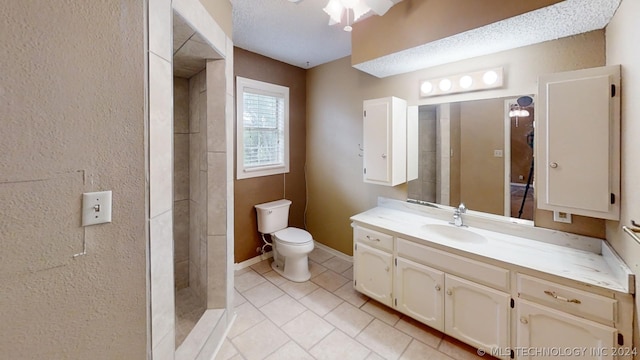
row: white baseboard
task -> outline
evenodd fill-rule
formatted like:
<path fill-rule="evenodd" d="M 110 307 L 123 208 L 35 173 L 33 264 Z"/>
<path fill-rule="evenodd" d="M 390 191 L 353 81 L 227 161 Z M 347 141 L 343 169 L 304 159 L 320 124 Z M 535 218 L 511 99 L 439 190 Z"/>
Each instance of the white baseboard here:
<path fill-rule="evenodd" d="M 263 254 L 236 264 L 235 262 L 234 267 L 234 271 L 240 270 L 249 267 L 262 261 L 273 257 L 272 251 L 268 251 Z"/>
<path fill-rule="evenodd" d="M 343 253 L 328 246 L 320 243 L 316 241 L 314 241 L 314 245 L 318 248 L 323 250 L 341 259 L 349 262 L 353 262 L 353 257 Z"/>

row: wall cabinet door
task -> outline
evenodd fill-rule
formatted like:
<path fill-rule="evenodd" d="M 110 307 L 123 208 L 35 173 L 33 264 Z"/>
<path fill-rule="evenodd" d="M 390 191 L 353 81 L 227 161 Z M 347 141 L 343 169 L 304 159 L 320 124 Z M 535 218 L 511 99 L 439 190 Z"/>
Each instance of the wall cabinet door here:
<path fill-rule="evenodd" d="M 397 263 L 395 280 L 394 285 L 395 304 L 397 310 L 431 327 L 440 331 L 444 331 L 444 305 L 443 301 L 444 285 L 444 273 L 429 267 L 401 258 L 396 258 Z"/>
<path fill-rule="evenodd" d="M 588 216 L 615 220 L 619 220 L 620 173 L 620 66 L 611 66 L 539 76 L 539 109 L 536 113 L 536 178 L 537 206 L 542 209 L 559 211 Z"/>
<path fill-rule="evenodd" d="M 356 290 L 365 294 L 377 301 L 388 306 L 392 306 L 392 254 L 369 246 L 362 243 L 356 243 L 354 251 L 354 280 Z"/>
<path fill-rule="evenodd" d="M 509 347 L 510 341 L 510 295 L 446 273 L 445 284 L 445 333 L 477 348 L 482 349 L 488 352 L 493 349 L 503 350 Z"/>
<path fill-rule="evenodd" d="M 363 106 L 363 178 L 364 182 L 393 186 L 406 182 L 407 176 L 407 105 L 405 100 L 393 97 L 365 100 Z"/>
<path fill-rule="evenodd" d="M 576 349 L 581 352 L 573 358 L 588 359 L 614 359 L 613 349 L 617 335 L 616 329 L 540 305 L 523 300 L 519 300 L 517 306 L 517 349 L 538 349 L 542 350 L 565 349 Z M 555 359 L 561 356 L 570 356 L 565 354 L 543 353 L 520 353 L 518 359 L 534 359 L 538 360 L 549 359 Z"/>

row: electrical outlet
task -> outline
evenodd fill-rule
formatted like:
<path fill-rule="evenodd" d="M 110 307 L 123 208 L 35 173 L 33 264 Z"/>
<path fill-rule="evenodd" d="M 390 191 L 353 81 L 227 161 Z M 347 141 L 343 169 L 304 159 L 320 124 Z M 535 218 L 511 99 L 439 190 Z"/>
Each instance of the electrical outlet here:
<path fill-rule="evenodd" d="M 572 217 L 570 213 L 562 212 L 558 211 L 554 211 L 553 214 L 553 219 L 555 222 L 568 223 L 572 223 Z"/>
<path fill-rule="evenodd" d="M 503 157 L 503 150 L 494 150 L 494 157 L 500 158 Z"/>
<path fill-rule="evenodd" d="M 99 192 L 83 193 L 82 210 L 82 226 L 86 226 L 111 222 L 112 208 L 112 191 Z"/>

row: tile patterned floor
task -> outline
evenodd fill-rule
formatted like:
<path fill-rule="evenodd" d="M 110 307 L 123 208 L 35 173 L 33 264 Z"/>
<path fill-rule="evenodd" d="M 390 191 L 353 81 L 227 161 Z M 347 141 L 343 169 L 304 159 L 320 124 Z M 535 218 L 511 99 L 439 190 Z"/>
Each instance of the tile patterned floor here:
<path fill-rule="evenodd" d="M 457 360 L 492 359 L 488 356 L 479 357 L 474 349 L 370 299 L 354 290 L 352 286 L 352 264 L 316 247 L 310 255 L 311 280 L 303 283 L 291 282 L 273 271 L 268 260 L 264 261 L 235 273 L 235 305 L 237 317 L 215 360 L 312 360 L 391 359 L 412 360 L 416 359 Z"/>

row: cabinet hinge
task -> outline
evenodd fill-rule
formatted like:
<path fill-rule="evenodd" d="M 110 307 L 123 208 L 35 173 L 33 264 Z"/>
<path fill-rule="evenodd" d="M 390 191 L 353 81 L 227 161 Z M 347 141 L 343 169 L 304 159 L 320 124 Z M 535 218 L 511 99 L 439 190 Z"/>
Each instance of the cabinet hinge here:
<path fill-rule="evenodd" d="M 354 288 L 357 284 L 357 280 L 354 280 Z"/>
<path fill-rule="evenodd" d="M 363 116 L 366 117 L 366 110 L 363 111 Z"/>
<path fill-rule="evenodd" d="M 513 359 L 515 358 L 515 355 L 514 350 L 511 349 L 510 352 L 510 358 Z"/>
<path fill-rule="evenodd" d="M 395 264 L 396 268 L 398 264 L 397 262 L 397 258 L 394 259 Z"/>
<path fill-rule="evenodd" d="M 511 298 L 510 303 L 510 307 L 513 308 L 515 307 L 515 302 L 513 298 Z"/>
<path fill-rule="evenodd" d="M 395 298 L 394 301 L 395 306 L 397 307 L 397 298 Z"/>
<path fill-rule="evenodd" d="M 615 204 L 615 194 L 611 193 L 610 196 L 610 202 L 611 204 Z"/>
<path fill-rule="evenodd" d="M 616 95 L 616 86 L 617 85 L 613 84 L 611 86 L 611 97 L 615 97 Z"/>
<path fill-rule="evenodd" d="M 364 168 L 363 172 L 364 170 L 364 174 L 366 174 L 366 168 Z"/>
<path fill-rule="evenodd" d="M 623 334 L 620 334 L 619 332 L 618 337 L 618 345 L 622 346 L 623 344 L 624 346 L 624 341 Z"/>

